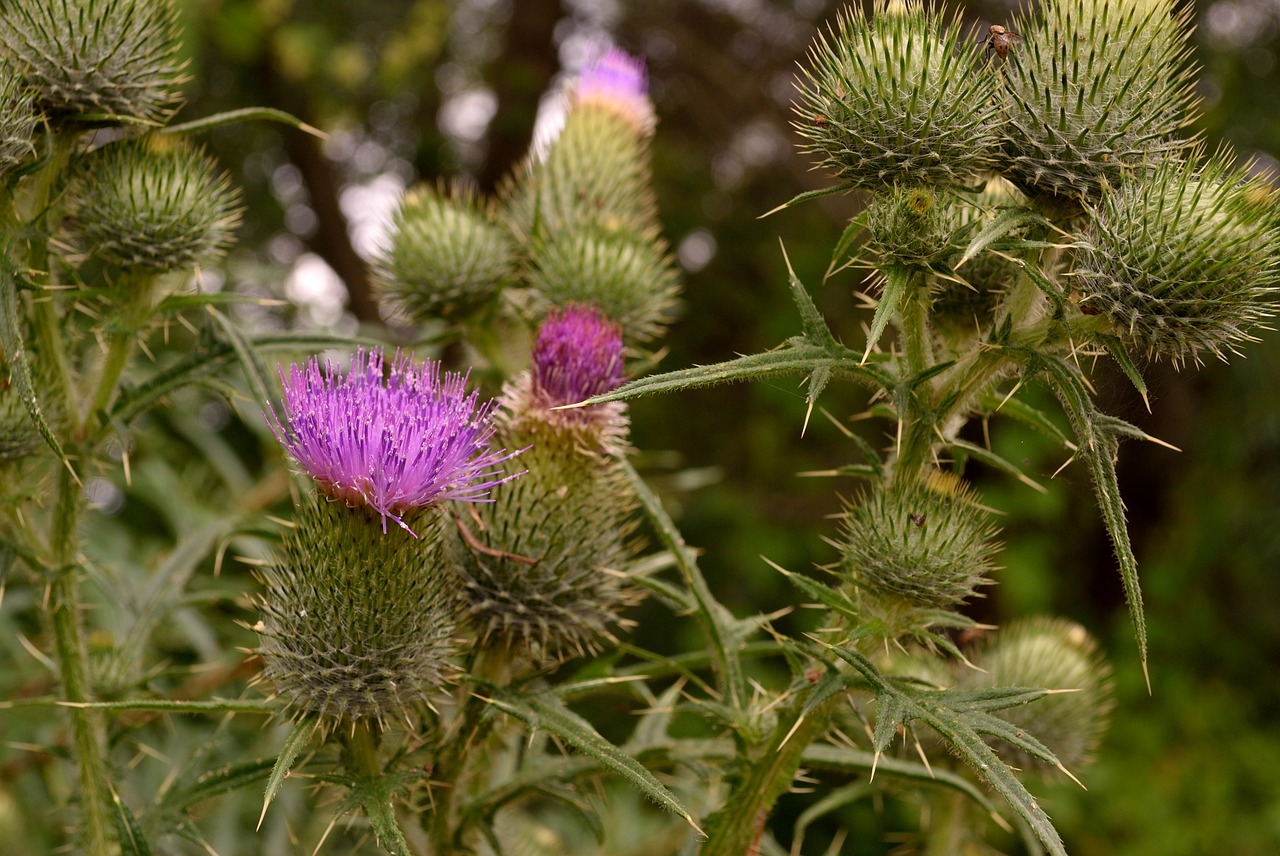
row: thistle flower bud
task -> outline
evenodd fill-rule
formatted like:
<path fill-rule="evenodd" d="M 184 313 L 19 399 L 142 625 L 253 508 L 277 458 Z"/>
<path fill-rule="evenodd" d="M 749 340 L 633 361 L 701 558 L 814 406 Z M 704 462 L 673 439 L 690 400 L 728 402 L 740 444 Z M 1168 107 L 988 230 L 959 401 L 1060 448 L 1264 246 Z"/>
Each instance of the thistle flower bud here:
<path fill-rule="evenodd" d="M 1110 318 L 1119 336 L 1153 358 L 1164 357 L 1179 365 L 1209 353 L 1222 357 L 1274 313 L 1269 300 L 1280 284 L 1280 232 L 1272 222 L 1275 194 L 1242 172 L 1228 168 L 1226 156 L 1215 156 L 1198 168 L 1170 161 L 1104 194 L 1096 207 L 1089 209 L 1091 221 L 1074 275 L 1081 304 Z"/>
<path fill-rule="evenodd" d="M 354 506 L 364 506 L 380 516 L 384 533 L 389 518 L 416 537 L 406 518 L 409 511 L 448 500 L 485 501 L 491 488 L 520 474 L 500 474 L 501 465 L 519 454 L 488 449 L 495 427 L 491 419 L 494 401 L 478 406 L 478 392 L 465 392 L 467 377 L 442 370 L 437 362 L 416 363 L 408 354 L 397 354 L 384 376 L 383 352 L 357 350 L 345 375 L 330 361 L 322 369 L 316 357 L 310 359 L 304 371 L 292 365 L 288 377 L 279 369 L 285 392 L 283 420 L 271 409 L 265 417 L 277 438 L 327 498 Z"/>
<path fill-rule="evenodd" d="M 845 513 L 840 541 L 844 570 L 853 585 L 885 599 L 896 601 L 909 608 L 949 609 L 958 605 L 986 583 L 992 556 L 997 551 L 996 530 L 970 490 L 957 481 L 937 474 L 927 482 L 873 488 Z"/>
<path fill-rule="evenodd" d="M 868 249 L 878 255 L 884 264 L 929 267 L 944 260 L 959 250 L 955 234 L 958 226 L 954 209 L 929 189 L 921 186 L 894 186 L 886 192 L 877 195 L 867 210 Z"/>
<path fill-rule="evenodd" d="M 657 236 L 656 202 L 650 183 L 648 142 L 654 129 L 653 108 L 648 98 L 642 62 L 614 49 L 586 68 L 568 105 L 564 126 L 554 139 L 536 148 L 527 163 L 503 192 L 507 216 L 517 234 L 528 237 L 551 235 L 569 228 L 591 227 L 652 238 Z"/>
<path fill-rule="evenodd" d="M 0 178 L 4 177 L 35 155 L 33 142 L 37 121 L 37 117 L 33 109 L 33 95 L 16 74 L 8 61 L 0 56 Z"/>
<path fill-rule="evenodd" d="M 17 71 L 35 93 L 37 103 L 54 121 L 119 117 L 155 123 L 168 116 L 180 98 L 176 88 L 183 82 L 175 12 L 171 0 L 11 0 L 0 13 L 0 36 Z"/>
<path fill-rule="evenodd" d="M 528 277 L 530 285 L 552 306 L 565 306 L 575 303 L 597 306 L 603 314 L 620 324 L 625 336 L 632 341 L 645 341 L 658 337 L 673 315 L 678 287 L 677 275 L 661 244 L 655 241 L 620 233 L 607 233 L 596 229 L 551 233 L 533 247 L 533 265 Z"/>
<path fill-rule="evenodd" d="M 996 81 L 979 54 L 979 46 L 959 37 L 959 28 L 916 1 L 891 14 L 883 2 L 870 19 L 861 11 L 843 13 L 830 37 L 819 34 L 811 52 L 797 108 L 797 129 L 808 141 L 804 149 L 819 157 L 819 164 L 834 171 L 841 183 L 874 189 L 899 182 L 921 184 L 962 184 L 990 167 L 997 142 L 998 101 L 995 96 Z"/>
<path fill-rule="evenodd" d="M 515 278 L 518 262 L 516 247 L 509 233 L 497 223 L 488 207 L 482 204 L 474 190 L 457 186 L 451 189 L 422 187 L 406 195 L 393 219 L 390 240 L 376 265 L 382 299 L 396 313 L 417 324 L 438 317 L 451 321 L 460 320 L 489 304 L 503 288 Z"/>
<path fill-rule="evenodd" d="M 460 519 L 457 559 L 464 585 L 468 616 L 483 644 L 498 646 L 534 661 L 553 662 L 594 650 L 611 637 L 622 610 L 638 598 L 623 572 L 635 548 L 630 542 L 635 504 L 617 458 L 625 449 L 626 416 L 621 402 L 562 411 L 549 409 L 611 389 L 621 382 L 622 343 L 617 328 L 591 309 L 573 307 L 562 313 L 553 311 L 539 334 L 530 371 L 509 383 L 504 391 L 503 437 L 509 442 L 530 446 L 520 460 L 529 472 L 504 492 L 500 502 L 477 508 L 473 527 Z"/>
<path fill-rule="evenodd" d="M 970 657 L 977 669 L 965 669 L 961 675 L 961 688 L 997 687 L 1034 687 L 1073 691 L 1054 693 L 1029 704 L 1001 711 L 999 715 L 1038 739 L 1053 752 L 1067 769 L 1077 773 L 1090 762 L 1104 732 L 1113 702 L 1109 668 L 1095 640 L 1079 625 L 1063 619 L 1039 618 L 1015 622 L 991 635 Z M 1017 769 L 1046 771 L 1044 762 L 1000 744 L 1001 755 Z"/>
<path fill-rule="evenodd" d="M 1173 135 L 1188 122 L 1187 112 L 1194 96 L 1188 44 L 1190 8 L 1174 13 L 1172 0 L 1054 0 L 1042 6 L 1038 15 L 1014 23 L 1020 38 L 1001 62 L 1008 113 L 1002 123 L 1004 172 L 1023 188 L 1071 198 L 1093 198 L 1104 181 L 1115 185 L 1128 171 L 1160 162 L 1187 147 Z"/>
<path fill-rule="evenodd" d="M 384 532 L 375 508 L 352 506 L 307 494 L 298 510 L 295 529 L 286 539 L 279 557 L 263 571 L 264 590 L 258 599 L 262 617 L 255 629 L 260 633 L 263 674 L 296 715 L 317 716 L 330 728 L 340 719 L 404 719 L 411 708 L 426 701 L 445 680 L 448 660 L 454 649 L 456 585 L 443 558 L 444 526 L 449 525 L 446 513 L 437 506 L 405 513 L 421 537 L 417 540 Z"/>
<path fill-rule="evenodd" d="M 625 379 L 623 371 L 624 348 L 620 326 L 608 320 L 595 308 L 571 304 L 565 310 L 551 309 L 535 341 L 530 370 L 509 382 L 504 390 L 502 416 L 509 432 L 522 433 L 537 429 L 539 424 L 572 438 L 571 443 L 580 448 L 621 455 L 625 450 L 628 421 L 625 402 L 616 402 L 559 410 L 554 408 L 572 405 L 620 386 Z"/>
<path fill-rule="evenodd" d="M 573 95 L 572 110 L 601 110 L 613 113 L 631 125 L 637 136 L 652 136 L 656 123 L 653 105 L 648 96 L 647 75 L 643 61 L 617 48 L 611 48 L 585 67 Z"/>
<path fill-rule="evenodd" d="M 70 193 L 74 237 L 84 250 L 119 267 L 160 271 L 187 268 L 223 253 L 229 245 L 240 215 L 239 194 L 209 156 L 179 140 L 153 136 L 111 144 L 86 156 L 75 168 Z"/>

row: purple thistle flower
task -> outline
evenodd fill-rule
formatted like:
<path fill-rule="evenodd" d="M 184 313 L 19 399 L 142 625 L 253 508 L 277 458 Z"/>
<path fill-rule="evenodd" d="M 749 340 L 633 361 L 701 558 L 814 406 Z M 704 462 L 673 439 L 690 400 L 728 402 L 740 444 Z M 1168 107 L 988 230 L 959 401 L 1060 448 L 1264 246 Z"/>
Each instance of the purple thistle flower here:
<path fill-rule="evenodd" d="M 534 387 L 547 408 L 572 404 L 617 388 L 625 379 L 623 371 L 623 344 L 620 326 L 603 317 L 595 308 L 571 304 L 562 311 L 552 307 L 538 335 L 532 354 L 532 372 Z"/>
<path fill-rule="evenodd" d="M 643 60 L 614 47 L 585 66 L 579 81 L 576 93 L 577 104 L 592 103 L 614 110 L 634 125 L 638 131 L 646 135 L 652 132 L 655 122 L 653 106 L 648 95 L 647 74 Z"/>
<path fill-rule="evenodd" d="M 322 368 L 314 356 L 303 370 L 292 364 L 287 378 L 281 365 L 285 418 L 281 421 L 273 408 L 264 416 L 286 450 L 314 479 L 322 493 L 353 506 L 366 505 L 381 514 L 384 534 L 388 517 L 417 537 L 402 518 L 407 511 L 446 500 L 488 501 L 488 490 L 520 474 L 503 474 L 502 464 L 520 453 L 488 450 L 495 428 L 490 417 L 495 404 L 492 400 L 477 407 L 479 392 L 465 390 L 467 375 L 441 371 L 439 362 L 416 363 L 410 355 L 397 353 L 384 380 L 383 351 L 358 349 L 351 359 L 349 370 L 344 376 L 331 360 Z"/>

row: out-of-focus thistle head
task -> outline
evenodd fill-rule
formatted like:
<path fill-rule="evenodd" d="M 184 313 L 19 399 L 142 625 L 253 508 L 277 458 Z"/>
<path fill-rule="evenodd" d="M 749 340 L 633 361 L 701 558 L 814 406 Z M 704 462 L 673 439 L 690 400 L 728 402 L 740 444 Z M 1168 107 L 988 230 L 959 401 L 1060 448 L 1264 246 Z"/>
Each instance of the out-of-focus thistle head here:
<path fill-rule="evenodd" d="M 217 256 L 229 246 L 240 215 L 239 193 L 208 155 L 180 140 L 151 135 L 143 138 L 113 143 L 85 156 L 74 168 L 70 190 L 71 227 L 80 249 L 109 263 L 126 268 L 159 271 L 188 268 Z"/>
<path fill-rule="evenodd" d="M 500 502 L 477 509 L 472 521 L 459 520 L 458 555 L 470 623 L 484 644 L 502 647 L 521 658 L 537 662 L 552 662 L 589 652 L 611 639 L 622 610 L 638 598 L 625 574 L 635 548 L 631 541 L 635 503 L 617 457 L 626 451 L 627 417 L 621 401 L 559 411 L 554 409 L 611 390 L 622 382 L 623 345 L 618 327 L 592 308 L 574 306 L 551 311 L 536 340 L 530 370 L 508 384 L 503 393 L 502 435 L 507 443 L 529 447 L 520 460 L 529 472 L 503 492 Z"/>
<path fill-rule="evenodd" d="M 1110 669 L 1093 638 L 1080 625 L 1064 619 L 1038 618 L 1015 622 L 987 637 L 978 649 L 971 653 L 971 660 L 976 669 L 966 668 L 960 672 L 960 688 L 1011 687 L 1030 687 L 1060 690 L 1028 704 L 1002 710 L 998 714 L 1040 741 L 1056 755 L 1065 768 L 1076 774 L 1089 763 L 1103 736 L 1113 702 Z M 1016 769 L 1047 771 L 1043 761 L 999 743 L 996 748 Z"/>
<path fill-rule="evenodd" d="M 1275 225 L 1276 192 L 1264 182 L 1230 166 L 1227 154 L 1219 154 L 1198 165 L 1171 161 L 1140 174 L 1105 193 L 1089 210 L 1090 222 L 1073 277 L 1082 307 L 1109 317 L 1122 340 L 1153 358 L 1167 358 L 1176 365 L 1199 361 L 1206 353 L 1223 357 L 1275 313 L 1270 301 L 1280 283 L 1280 232 Z"/>
<path fill-rule="evenodd" d="M 353 355 L 346 374 L 330 361 L 322 367 L 314 356 L 303 369 L 292 365 L 287 378 L 280 369 L 285 394 L 283 419 L 272 408 L 266 420 L 294 460 L 314 479 L 320 492 L 327 498 L 353 506 L 364 506 L 381 517 L 384 533 L 388 518 L 414 535 L 407 519 L 408 512 L 447 500 L 486 501 L 492 488 L 519 475 L 502 471 L 502 465 L 519 453 L 489 449 L 495 426 L 492 420 L 493 401 L 478 405 L 478 391 L 466 392 L 466 376 L 442 371 L 438 362 L 417 363 L 409 354 L 400 354 L 386 367 L 381 350 L 360 350 Z"/>
<path fill-rule="evenodd" d="M 331 729 L 341 719 L 401 720 L 430 697 L 448 678 L 448 659 L 454 651 L 458 603 L 455 582 L 444 556 L 445 530 L 453 524 L 438 505 L 412 511 L 411 520 L 421 538 L 413 539 L 396 532 L 384 533 L 377 510 L 366 506 L 352 506 L 307 493 L 298 507 L 295 523 L 274 562 L 262 570 L 264 590 L 257 600 L 261 613 L 258 630 L 265 677 L 297 716 L 315 716 Z"/>
<path fill-rule="evenodd" d="M 552 236 L 567 229 L 591 229 L 655 239 L 659 232 L 656 216 L 656 201 L 651 187 L 648 144 L 655 128 L 654 109 L 647 92 L 647 81 L 642 61 L 614 48 L 586 67 L 566 100 L 564 125 L 552 138 L 536 142 L 527 161 L 503 190 L 504 212 L 515 233 L 524 238 Z"/>
<path fill-rule="evenodd" d="M 0 53 L 0 179 L 34 157 L 35 151 L 33 140 L 37 123 L 37 116 L 33 108 L 33 94 L 20 77 L 16 75 L 10 62 Z"/>
<path fill-rule="evenodd" d="M 869 489 L 845 513 L 840 540 L 843 576 L 851 585 L 874 596 L 885 609 L 954 609 L 986 583 L 997 547 L 997 529 L 989 522 L 989 515 L 971 491 L 955 478 L 936 472 L 929 480 Z"/>
<path fill-rule="evenodd" d="M 639 136 L 652 136 L 656 123 L 653 105 L 649 97 L 647 73 L 643 60 L 617 48 L 611 48 L 586 65 L 572 94 L 572 110 L 602 110 L 614 113 L 630 124 Z"/>
<path fill-rule="evenodd" d="M 606 316 L 619 324 L 626 339 L 633 342 L 649 341 L 659 336 L 673 317 L 680 281 L 664 246 L 655 238 L 591 229 L 583 229 L 549 234 L 533 246 L 529 283 L 550 306 L 564 307 L 574 303 L 595 306 Z"/>
<path fill-rule="evenodd" d="M 376 264 L 382 299 L 397 315 L 418 323 L 437 318 L 453 321 L 461 320 L 491 303 L 503 287 L 515 279 L 518 265 L 517 247 L 507 229 L 497 223 L 490 206 L 482 203 L 474 189 L 459 185 L 448 189 L 424 186 L 407 194 L 393 218 L 389 241 Z"/>
<path fill-rule="evenodd" d="M 503 392 L 503 417 L 511 434 L 535 433 L 530 442 L 559 442 L 585 449 L 598 449 L 615 455 L 625 450 L 628 420 L 624 401 L 558 410 L 612 390 L 624 383 L 624 348 L 620 326 L 608 320 L 596 308 L 571 304 L 563 310 L 552 308 L 539 332 L 534 345 L 530 370 L 509 382 Z"/>
<path fill-rule="evenodd" d="M 179 102 L 178 88 L 184 81 L 174 6 L 170 0 L 11 0 L 0 8 L 0 38 L 15 68 L 35 94 L 36 103 L 53 121 L 101 121 L 116 117 L 154 123 L 162 122 Z"/>
<path fill-rule="evenodd" d="M 981 53 L 981 45 L 960 36 L 961 28 L 940 13 L 915 2 L 892 4 L 879 2 L 870 18 L 861 10 L 843 13 L 830 36 L 820 34 L 811 50 L 796 109 L 796 127 L 806 139 L 805 149 L 818 157 L 818 164 L 833 171 L 839 183 L 872 189 L 894 184 L 964 184 L 991 166 L 996 145 L 999 103 L 995 95 L 996 81 Z"/>
<path fill-rule="evenodd" d="M 1186 125 L 1194 94 L 1188 42 L 1190 7 L 1174 12 L 1172 0 L 1051 0 L 1012 25 L 1019 35 L 1004 59 L 991 57 L 1003 81 L 1006 110 L 1003 123 L 1002 170 L 1025 191 L 1091 201 L 1104 183 L 1117 184 L 1126 174 L 1151 166 L 1183 150 L 1188 143 L 1174 135 Z"/>

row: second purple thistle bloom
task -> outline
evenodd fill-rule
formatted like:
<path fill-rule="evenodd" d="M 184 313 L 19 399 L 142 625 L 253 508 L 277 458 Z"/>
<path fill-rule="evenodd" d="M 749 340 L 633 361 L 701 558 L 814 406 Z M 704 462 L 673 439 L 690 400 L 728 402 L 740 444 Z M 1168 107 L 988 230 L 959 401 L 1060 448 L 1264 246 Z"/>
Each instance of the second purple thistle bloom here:
<path fill-rule="evenodd" d="M 265 415 L 272 430 L 298 464 L 312 476 L 323 494 L 353 506 L 364 505 L 381 514 L 384 533 L 388 517 L 416 537 L 403 518 L 408 511 L 447 500 L 487 501 L 489 489 L 521 474 L 505 474 L 501 465 L 520 453 L 491 449 L 493 400 L 480 405 L 478 391 L 466 392 L 466 375 L 442 371 L 439 362 L 415 362 L 410 355 L 398 353 L 386 371 L 382 350 L 357 350 L 345 375 L 333 362 L 310 358 L 304 369 L 291 365 L 288 375 L 280 368 L 284 389 L 283 420 L 272 409 Z"/>

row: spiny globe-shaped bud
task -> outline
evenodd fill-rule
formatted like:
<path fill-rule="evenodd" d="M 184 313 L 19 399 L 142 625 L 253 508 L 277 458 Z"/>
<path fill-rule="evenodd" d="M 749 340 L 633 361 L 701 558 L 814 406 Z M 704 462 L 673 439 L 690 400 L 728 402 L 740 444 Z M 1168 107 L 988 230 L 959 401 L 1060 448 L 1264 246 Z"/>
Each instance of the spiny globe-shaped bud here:
<path fill-rule="evenodd" d="M 1063 619 L 1041 618 L 1017 621 L 989 636 L 970 657 L 975 668 L 961 671 L 960 688 L 1007 687 L 1027 687 L 1060 690 L 1031 703 L 1001 711 L 997 714 L 1025 731 L 1049 748 L 1069 771 L 1078 772 L 1089 763 L 1103 735 L 1113 702 L 1109 668 L 1095 640 L 1078 624 Z M 1043 761 L 1000 744 L 998 748 L 1007 761 L 1019 770 L 1047 770 Z"/>
<path fill-rule="evenodd" d="M 459 185 L 449 188 L 421 187 L 407 194 L 393 218 L 388 242 L 376 264 L 382 299 L 397 314 L 418 324 L 438 317 L 455 322 L 490 304 L 502 288 L 514 280 L 518 265 L 517 249 L 508 231 L 496 222 L 490 207 L 482 203 L 474 189 Z"/>
<path fill-rule="evenodd" d="M 219 255 L 229 246 L 240 215 L 239 193 L 208 155 L 180 140 L 152 135 L 144 138 L 112 143 L 86 156 L 75 166 L 70 191 L 73 233 L 82 250 L 119 267 L 160 271 L 188 268 Z"/>
<path fill-rule="evenodd" d="M 525 165 L 503 189 L 506 215 L 516 233 L 522 237 L 548 236 L 569 228 L 593 227 L 647 236 L 657 235 L 656 202 L 651 186 L 648 143 L 653 131 L 653 109 L 647 95 L 642 63 L 619 51 L 611 51 L 585 69 L 573 96 L 569 99 L 564 126 L 552 141 L 536 145 Z"/>
<path fill-rule="evenodd" d="M 853 585 L 886 599 L 914 608 L 949 609 L 960 604 L 986 582 L 997 547 L 995 527 L 989 522 L 988 514 L 968 488 L 954 478 L 937 473 L 927 480 L 870 489 L 845 513 L 840 542 L 844 570 Z"/>
<path fill-rule="evenodd" d="M 626 380 L 623 371 L 624 349 L 620 326 L 608 320 L 595 308 L 571 304 L 563 310 L 552 307 L 535 341 L 530 369 L 507 384 L 503 392 L 503 409 L 500 414 L 514 432 L 522 432 L 526 423 L 546 423 L 565 435 L 565 441 L 582 448 L 620 454 L 625 451 L 628 422 L 625 402 L 609 402 L 597 405 L 559 409 L 615 389 Z"/>
<path fill-rule="evenodd" d="M 35 93 L 38 105 L 54 120 L 99 120 L 116 117 L 159 123 L 173 110 L 179 99 L 178 86 L 184 81 L 175 13 L 171 0 L 12 0 L 0 8 L 0 38 L 16 69 Z"/>
<path fill-rule="evenodd" d="M 868 249 L 877 255 L 884 264 L 928 268 L 945 260 L 960 249 L 956 244 L 957 221 L 954 208 L 931 189 L 920 186 L 895 186 L 875 197 L 867 210 Z"/>
<path fill-rule="evenodd" d="M 592 229 L 550 233 L 533 247 L 529 284 L 551 305 L 562 307 L 574 303 L 596 306 L 606 316 L 621 325 L 624 335 L 630 341 L 645 341 L 658 337 L 672 317 L 678 288 L 678 277 L 662 244 L 656 240 Z"/>
<path fill-rule="evenodd" d="M 960 26 L 914 1 L 892 11 L 881 1 L 870 19 L 862 10 L 843 13 L 830 36 L 819 34 L 811 52 L 797 108 L 799 131 L 808 141 L 804 149 L 818 156 L 820 165 L 833 170 L 840 182 L 859 187 L 878 188 L 898 182 L 921 184 L 962 184 L 990 167 L 998 140 L 996 82 L 976 42 L 960 38 Z"/>
<path fill-rule="evenodd" d="M 296 716 L 317 716 L 328 729 L 342 720 L 404 720 L 442 685 L 454 644 L 458 607 L 456 584 L 444 558 L 444 528 L 453 526 L 446 512 L 437 506 L 405 512 L 406 526 L 411 523 L 421 537 L 415 540 L 397 532 L 385 533 L 375 508 L 353 507 L 308 493 L 299 507 L 294 531 L 287 535 L 277 559 L 263 570 L 264 590 L 257 600 L 262 616 L 257 626 L 264 665 L 263 674 Z"/>
<path fill-rule="evenodd" d="M 1188 61 L 1191 6 L 1175 13 L 1172 0 L 1054 0 L 1041 6 L 1039 13 L 1013 24 L 1020 37 L 998 63 L 1003 74 L 1006 107 L 1002 170 L 1025 190 L 1073 198 L 1094 198 L 1103 182 L 1115 184 L 1127 173 L 1156 163 L 1186 147 L 1187 142 L 1174 136 L 1188 121 L 1187 112 L 1193 97 L 1193 70 Z"/>
<path fill-rule="evenodd" d="M 454 543 L 455 558 L 462 580 L 468 620 L 482 645 L 498 647 L 532 662 L 555 662 L 597 650 L 606 642 L 614 641 L 613 628 L 623 623 L 620 612 L 639 598 L 635 588 L 627 581 L 626 570 L 634 551 L 632 542 L 634 502 L 616 457 L 574 446 L 571 437 L 550 424 L 525 421 L 507 441 L 531 444 L 520 460 L 527 474 L 505 487 L 495 503 L 475 507 L 472 518 L 457 517 L 459 536 Z"/>
<path fill-rule="evenodd" d="M 520 474 L 502 472 L 502 466 L 518 454 L 489 448 L 496 427 L 492 420 L 493 401 L 478 406 L 478 392 L 466 393 L 467 376 L 441 370 L 439 363 L 414 361 L 410 355 L 398 353 L 388 368 L 380 350 L 359 350 L 352 356 L 347 373 L 328 360 L 323 368 L 313 356 L 303 370 L 293 364 L 287 376 L 279 369 L 284 389 L 284 419 L 272 408 L 264 418 L 291 456 L 315 481 L 320 492 L 329 499 L 355 507 L 365 507 L 379 516 L 385 533 L 388 518 L 416 537 L 408 522 L 409 511 L 449 500 L 487 502 L 490 489 Z"/>
<path fill-rule="evenodd" d="M 33 95 L 20 78 L 14 72 L 10 63 L 0 54 L 0 179 L 35 156 L 35 148 L 33 142 L 38 117 L 33 109 Z"/>
<path fill-rule="evenodd" d="M 1280 231 L 1275 226 L 1276 194 L 1259 179 L 1249 179 L 1244 170 L 1232 170 L 1224 153 L 1198 167 L 1174 162 L 1166 163 L 1107 192 L 1089 212 L 1091 220 L 1073 278 L 1082 306 L 1110 318 L 1119 337 L 1154 358 L 1168 358 L 1176 365 L 1199 360 L 1206 352 L 1222 357 L 1275 313 L 1270 301 L 1280 282 Z"/>

